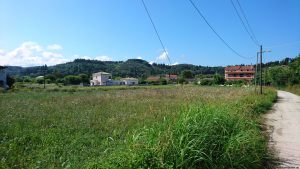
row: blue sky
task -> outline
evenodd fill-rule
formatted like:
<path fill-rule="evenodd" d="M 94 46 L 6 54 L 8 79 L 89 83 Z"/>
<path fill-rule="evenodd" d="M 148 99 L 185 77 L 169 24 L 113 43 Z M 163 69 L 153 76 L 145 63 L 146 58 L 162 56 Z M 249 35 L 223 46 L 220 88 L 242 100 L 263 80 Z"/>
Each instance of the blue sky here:
<path fill-rule="evenodd" d="M 71 61 L 77 58 L 86 58 L 104 60 L 123 61 L 132 58 L 141 58 L 150 62 L 168 63 L 147 15 L 140 0 L 80 0 L 0 0 L 0 65 L 9 65 L 30 66 L 46 64 L 51 65 Z M 185 63 L 208 66 L 223 66 L 237 64 L 254 64 L 256 59 L 244 59 L 231 52 L 216 36 L 199 16 L 188 0 L 145 0 L 162 40 L 169 54 L 172 64 Z M 266 52 L 264 61 L 280 60 L 286 57 L 296 57 L 300 52 L 300 0 L 238 0 L 243 8 L 254 33 L 265 49 L 272 50 L 271 54 Z M 235 12 L 230 0 L 194 0 L 195 3 L 218 33 L 238 52 L 247 57 L 253 57 L 259 49 L 251 40 L 242 25 Z"/>

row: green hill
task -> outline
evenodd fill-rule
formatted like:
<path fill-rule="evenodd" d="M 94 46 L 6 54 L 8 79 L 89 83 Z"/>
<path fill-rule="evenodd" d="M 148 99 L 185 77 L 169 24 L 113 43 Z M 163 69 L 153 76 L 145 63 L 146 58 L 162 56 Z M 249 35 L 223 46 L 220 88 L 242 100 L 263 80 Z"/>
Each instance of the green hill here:
<path fill-rule="evenodd" d="M 63 76 L 68 75 L 76 75 L 84 73 L 85 74 L 90 75 L 93 73 L 103 71 L 112 73 L 114 77 L 147 77 L 151 75 L 170 74 L 179 74 L 185 70 L 190 70 L 194 75 L 199 74 L 213 74 L 215 73 L 224 74 L 224 67 L 213 67 L 199 66 L 188 64 L 180 64 L 171 66 L 163 64 L 157 64 L 155 63 L 151 65 L 147 61 L 139 59 L 130 59 L 126 61 L 101 61 L 95 60 L 75 59 L 74 61 L 47 67 L 46 74 L 59 74 Z M 13 76 L 31 76 L 33 77 L 43 75 L 44 67 L 40 66 L 32 67 L 26 67 L 8 66 L 7 72 Z"/>

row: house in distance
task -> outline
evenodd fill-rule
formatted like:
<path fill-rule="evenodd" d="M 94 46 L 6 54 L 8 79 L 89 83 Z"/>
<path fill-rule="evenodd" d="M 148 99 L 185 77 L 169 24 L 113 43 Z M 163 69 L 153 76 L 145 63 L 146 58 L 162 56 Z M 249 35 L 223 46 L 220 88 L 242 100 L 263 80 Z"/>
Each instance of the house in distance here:
<path fill-rule="evenodd" d="M 93 86 L 105 86 L 122 85 L 129 85 L 127 86 L 133 85 L 137 85 L 138 83 L 138 79 L 134 78 L 123 78 L 119 80 L 114 80 L 112 79 L 112 75 L 111 73 L 103 72 L 100 72 L 92 74 L 92 80 L 90 80 L 90 85 Z"/>
<path fill-rule="evenodd" d="M 254 66 L 250 65 L 251 66 L 227 66 L 225 69 L 225 80 L 228 81 L 234 81 L 243 80 L 249 82 L 253 79 L 254 79 L 255 71 Z"/>
<path fill-rule="evenodd" d="M 138 83 L 138 79 L 134 78 L 124 78 L 120 79 L 120 84 L 123 85 L 137 85 Z"/>
<path fill-rule="evenodd" d="M 103 72 L 100 72 L 92 74 L 92 80 L 90 81 L 90 85 L 93 86 L 106 86 L 111 85 L 112 77 L 113 76 L 109 73 Z"/>

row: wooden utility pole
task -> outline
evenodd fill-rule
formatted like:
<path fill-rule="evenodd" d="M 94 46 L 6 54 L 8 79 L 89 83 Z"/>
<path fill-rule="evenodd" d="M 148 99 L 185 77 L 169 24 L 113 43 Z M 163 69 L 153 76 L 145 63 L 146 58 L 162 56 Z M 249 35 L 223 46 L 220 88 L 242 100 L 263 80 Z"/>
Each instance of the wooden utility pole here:
<path fill-rule="evenodd" d="M 254 78 L 255 82 L 255 94 L 256 92 L 257 82 L 257 78 L 258 72 L 257 74 L 258 66 L 258 56 L 259 52 L 257 52 L 257 58 L 256 62 L 255 75 L 255 80 Z"/>
<path fill-rule="evenodd" d="M 262 45 L 260 45 L 260 94 L 262 94 Z"/>
<path fill-rule="evenodd" d="M 46 82 L 45 76 L 46 74 L 46 63 L 44 66 L 43 76 L 44 74 L 44 89 L 46 88 L 46 84 L 45 86 Z"/>

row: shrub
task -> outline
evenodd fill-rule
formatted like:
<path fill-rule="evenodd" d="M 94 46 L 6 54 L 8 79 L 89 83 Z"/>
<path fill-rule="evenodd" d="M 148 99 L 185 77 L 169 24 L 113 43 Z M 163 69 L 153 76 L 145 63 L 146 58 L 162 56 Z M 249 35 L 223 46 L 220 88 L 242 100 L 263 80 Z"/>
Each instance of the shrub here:
<path fill-rule="evenodd" d="M 9 88 L 12 88 L 15 82 L 15 79 L 8 75 L 7 78 L 7 84 Z"/>
<path fill-rule="evenodd" d="M 81 81 L 82 81 L 80 76 L 70 75 L 66 76 L 65 75 L 64 81 L 65 79 L 65 84 L 70 84 L 77 85 L 81 83 Z"/>
<path fill-rule="evenodd" d="M 163 85 L 167 85 L 167 80 L 164 78 L 160 78 L 160 84 Z"/>

